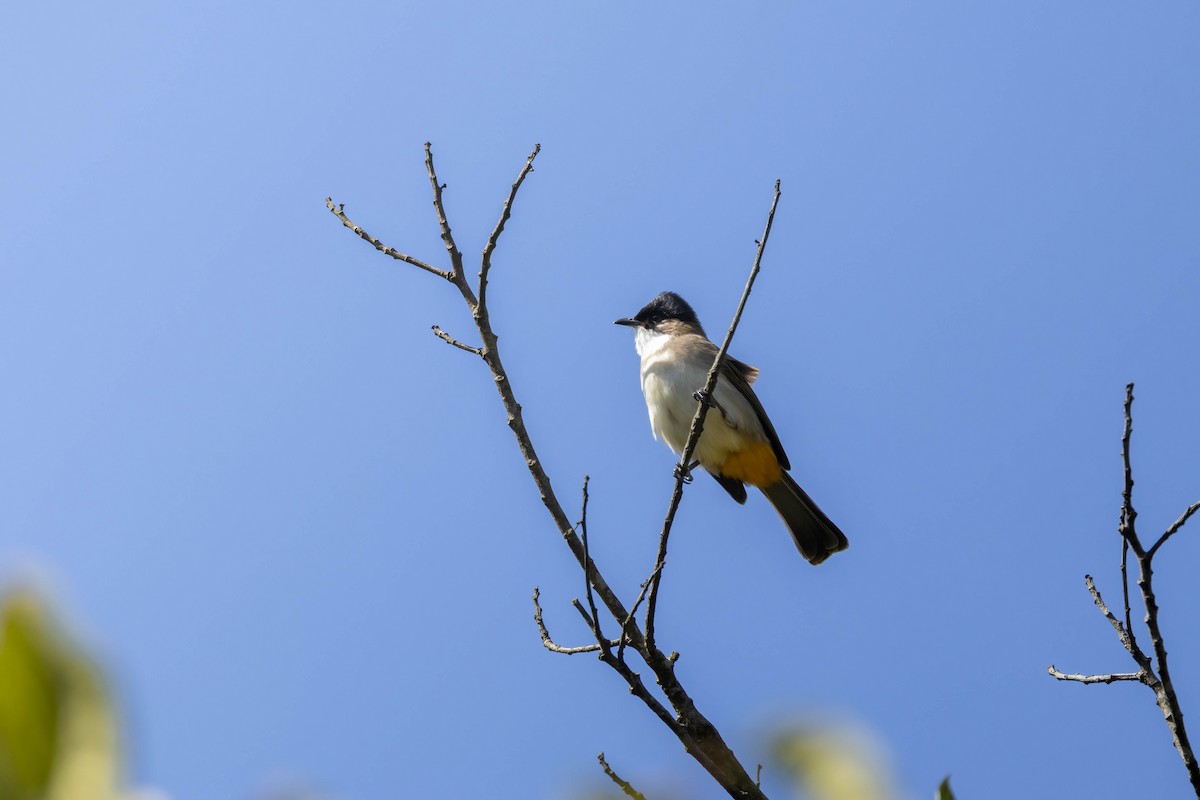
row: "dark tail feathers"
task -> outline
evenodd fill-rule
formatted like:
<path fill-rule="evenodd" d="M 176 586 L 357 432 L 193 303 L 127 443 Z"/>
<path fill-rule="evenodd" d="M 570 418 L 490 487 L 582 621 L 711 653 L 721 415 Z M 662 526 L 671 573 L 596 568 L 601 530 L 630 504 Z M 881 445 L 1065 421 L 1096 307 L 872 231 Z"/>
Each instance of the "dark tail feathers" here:
<path fill-rule="evenodd" d="M 784 472 L 780 481 L 761 490 L 777 511 L 787 526 L 801 554 L 812 564 L 819 564 L 834 553 L 847 549 L 848 541 L 846 537 L 794 480 Z"/>

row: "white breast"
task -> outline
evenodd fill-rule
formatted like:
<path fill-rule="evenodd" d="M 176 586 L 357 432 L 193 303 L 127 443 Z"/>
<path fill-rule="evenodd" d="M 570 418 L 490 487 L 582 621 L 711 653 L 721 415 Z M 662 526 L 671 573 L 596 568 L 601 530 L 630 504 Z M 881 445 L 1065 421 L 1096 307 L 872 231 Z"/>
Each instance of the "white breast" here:
<path fill-rule="evenodd" d="M 662 440 L 678 454 L 683 451 L 697 405 L 694 393 L 704 386 L 711 360 L 697 357 L 678 358 L 676 348 L 665 348 L 672 337 L 639 327 L 635 343 L 641 358 L 641 381 L 654 436 Z M 764 441 L 765 434 L 754 410 L 744 396 L 722 376 L 718 381 L 715 396 L 725 414 L 714 408 L 706 415 L 703 433 L 694 455 L 704 465 L 719 467 L 730 453 L 742 449 L 747 438 Z"/>

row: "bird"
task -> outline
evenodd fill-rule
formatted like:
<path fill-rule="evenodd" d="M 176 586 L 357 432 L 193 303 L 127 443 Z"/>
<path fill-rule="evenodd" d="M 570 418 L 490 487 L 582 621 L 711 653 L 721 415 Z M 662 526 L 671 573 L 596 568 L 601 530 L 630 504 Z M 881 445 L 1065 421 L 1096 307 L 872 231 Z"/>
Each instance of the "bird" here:
<path fill-rule="evenodd" d="M 710 408 L 693 458 L 741 505 L 747 501 L 746 483 L 759 489 L 783 520 L 802 556 L 815 566 L 848 547 L 848 539 L 788 473 L 791 465 L 774 427 L 751 385 L 760 374 L 757 368 L 726 355 L 709 402 Z M 635 329 L 635 346 L 641 361 L 641 384 L 654 437 L 663 441 L 675 452 L 682 455 L 706 378 L 719 349 L 705 333 L 693 308 L 679 295 L 668 290 L 656 296 L 632 317 L 618 319 L 613 323 Z"/>

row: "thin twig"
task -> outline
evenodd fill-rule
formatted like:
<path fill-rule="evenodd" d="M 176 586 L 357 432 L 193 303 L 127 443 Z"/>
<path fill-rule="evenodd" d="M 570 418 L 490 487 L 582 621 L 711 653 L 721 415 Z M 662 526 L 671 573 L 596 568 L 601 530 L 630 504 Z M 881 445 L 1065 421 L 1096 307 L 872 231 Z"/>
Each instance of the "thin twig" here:
<path fill-rule="evenodd" d="M 512 205 L 518 191 L 525 179 L 533 170 L 533 162 L 540 151 L 540 143 L 535 145 L 519 175 L 512 185 L 508 196 L 503 205 L 501 215 L 483 250 L 479 275 L 479 288 L 478 293 L 480 305 L 486 307 L 486 294 L 489 274 L 491 267 L 491 258 L 499 239 L 510 216 Z"/>
<path fill-rule="evenodd" d="M 342 224 L 371 245 L 380 252 L 392 258 L 420 268 L 447 280 L 452 280 L 449 273 L 385 245 L 348 218 L 344 211 L 344 204 L 334 204 L 331 197 L 326 197 L 326 207 L 341 220 Z"/>
<path fill-rule="evenodd" d="M 1100 675 L 1064 674 L 1051 665 L 1048 672 L 1057 679 L 1086 683 L 1111 683 L 1117 681 L 1136 680 L 1146 685 L 1152 690 L 1176 748 L 1184 762 L 1192 788 L 1200 799 L 1200 765 L 1190 744 L 1183 720 L 1183 714 L 1170 674 L 1165 644 L 1159 622 L 1158 607 L 1153 585 L 1153 558 L 1163 544 L 1180 529 L 1200 507 L 1200 503 L 1192 504 L 1164 533 L 1148 551 L 1144 549 L 1136 532 L 1135 523 L 1137 514 L 1132 503 L 1133 478 L 1131 464 L 1130 446 L 1132 430 L 1133 383 L 1126 386 L 1124 409 L 1125 422 L 1122 440 L 1124 482 L 1119 530 L 1122 540 L 1122 552 L 1120 569 L 1124 602 L 1124 623 L 1118 620 L 1105 604 L 1091 576 L 1084 577 L 1095 604 L 1115 630 L 1121 643 L 1139 667 L 1139 672 Z M 1139 647 L 1133 630 L 1127 565 L 1129 551 L 1133 552 L 1139 571 L 1137 582 L 1145 612 L 1144 620 L 1150 637 L 1153 660 Z"/>
<path fill-rule="evenodd" d="M 1145 654 L 1141 652 L 1125 627 L 1113 614 L 1107 606 L 1101 596 L 1091 575 L 1085 575 L 1085 583 L 1094 603 L 1113 627 L 1126 650 L 1138 660 L 1146 660 Z"/>
<path fill-rule="evenodd" d="M 427 173 L 431 183 L 433 194 L 433 202 L 437 215 L 442 238 L 451 260 L 452 268 L 448 279 L 453 280 L 457 278 L 462 281 L 463 270 L 461 253 L 455 243 L 444 207 L 442 196 L 444 187 L 438 180 L 434 166 L 430 142 L 425 142 L 424 147 Z"/>
<path fill-rule="evenodd" d="M 436 336 L 451 345 L 457 348 L 478 356 L 482 356 L 482 350 L 462 343 L 450 336 L 437 325 L 433 325 L 432 330 Z"/>
<path fill-rule="evenodd" d="M 632 785 L 618 776 L 610 767 L 606 761 L 604 753 L 602 751 L 598 756 L 599 762 L 605 773 L 622 791 L 626 795 L 637 800 L 645 800 L 644 795 L 632 787 Z"/>
<path fill-rule="evenodd" d="M 1138 557 L 1142 554 L 1141 544 L 1137 536 L 1135 522 L 1137 515 L 1132 503 L 1132 493 L 1134 485 L 1131 466 L 1132 406 L 1134 398 L 1133 392 L 1134 384 L 1129 382 L 1126 387 L 1126 394 L 1124 404 L 1124 425 L 1122 439 L 1122 453 L 1124 476 L 1124 483 L 1122 495 L 1122 504 L 1118 529 L 1122 539 L 1121 570 L 1122 588 L 1124 604 L 1125 631 L 1133 647 L 1137 647 L 1136 634 L 1132 625 L 1131 605 L 1129 598 L 1129 583 L 1127 567 L 1128 551 L 1132 547 Z M 1125 648 L 1133 653 L 1128 644 Z"/>
<path fill-rule="evenodd" d="M 1187 508 L 1184 512 L 1164 533 L 1147 552 L 1147 557 L 1151 558 L 1163 544 L 1179 530 L 1183 527 L 1193 514 L 1200 510 L 1200 500 Z"/>
<path fill-rule="evenodd" d="M 1127 567 L 1129 548 L 1129 540 L 1122 535 L 1121 540 L 1121 552 L 1120 573 L 1123 597 L 1125 629 L 1134 645 L 1137 644 L 1132 625 L 1131 607 L 1129 591 L 1129 584 Z"/>
<path fill-rule="evenodd" d="M 602 632 L 592 586 L 592 578 L 595 571 L 595 565 L 590 556 L 587 526 L 587 509 L 589 497 L 588 488 L 590 476 L 585 475 L 582 487 L 581 518 L 578 526 L 584 550 L 584 562 L 585 594 L 592 619 L 597 642 L 601 645 L 601 650 L 607 653 L 605 645 L 606 640 Z M 620 642 L 625 639 L 622 635 Z"/>
<path fill-rule="evenodd" d="M 776 209 L 781 195 L 780 180 L 775 183 L 773 198 L 762 238 L 758 242 L 753 264 L 738 305 L 723 342 L 709 370 L 691 426 L 688 437 L 675 473 L 675 483 L 667 513 L 660 534 L 659 544 L 654 567 L 649 577 L 645 631 L 647 643 L 652 649 L 655 645 L 654 627 L 658 592 L 665 563 L 668 540 L 677 509 L 682 499 L 683 486 L 689 473 L 689 464 L 702 432 L 709 405 L 707 398 L 713 397 L 721 367 L 738 325 L 750 293 L 761 266 L 762 259 L 771 230 Z"/>
<path fill-rule="evenodd" d="M 626 682 L 631 693 L 645 704 L 684 744 L 687 751 L 734 797 L 747 796 L 760 798 L 762 793 L 748 794 L 743 790 L 739 791 L 734 782 L 737 778 L 728 774 L 712 757 L 710 747 L 698 746 L 691 728 L 695 724 L 694 720 L 677 719 L 648 689 L 640 675 L 631 668 L 627 662 L 615 658 L 609 645 L 600 644 L 600 659 L 620 675 Z M 598 630 L 592 617 L 579 600 L 575 599 L 571 603 L 595 636 Z"/>
<path fill-rule="evenodd" d="M 1100 675 L 1067 674 L 1059 671 L 1053 664 L 1048 667 L 1049 674 L 1059 680 L 1066 681 L 1072 681 L 1086 684 L 1101 683 L 1109 684 L 1120 681 L 1133 681 L 1144 682 L 1145 678 L 1144 673 L 1119 673 Z"/>
<path fill-rule="evenodd" d="M 1130 452 L 1130 445 L 1132 430 L 1132 408 L 1134 383 L 1129 383 L 1126 387 L 1126 396 L 1124 406 L 1125 422 L 1122 440 L 1122 448 L 1124 475 L 1123 501 L 1120 528 L 1121 535 L 1126 539 L 1136 555 L 1140 556 L 1144 552 L 1136 532 L 1135 522 L 1137 515 L 1132 503 L 1132 493 L 1134 485 L 1132 474 Z"/>
<path fill-rule="evenodd" d="M 557 529 L 579 564 L 591 575 L 589 584 L 615 620 L 628 620 L 629 612 L 595 566 L 558 500 L 537 454 L 523 420 L 523 416 L 502 361 L 487 307 L 464 278 L 461 255 L 452 236 L 442 200 L 443 187 L 436 174 L 430 144 L 425 144 L 425 159 L 443 240 L 452 263 L 452 271 L 430 270 L 452 282 L 459 290 L 472 315 L 481 339 L 480 354 L 489 369 L 507 415 L 507 421 L 543 502 Z M 638 675 L 624 662 L 614 657 L 611 648 L 618 644 L 601 639 L 596 646 L 601 658 L 624 678 L 630 689 L 678 738 L 686 750 L 734 798 L 766 799 L 713 725 L 697 708 L 674 673 L 677 653 L 665 654 L 656 648 L 647 646 L 644 635 L 634 621 L 624 623 L 620 644 L 627 642 L 636 649 L 653 672 L 656 681 L 674 710 L 673 714 L 650 693 Z M 548 648 L 557 652 L 574 651 L 555 645 L 541 622 L 538 627 Z M 585 620 L 595 618 L 577 600 L 574 604 Z M 540 620 L 540 608 L 535 598 L 535 621 Z M 518 181 L 511 192 L 507 206 L 511 207 Z M 498 225 L 491 238 L 498 240 L 502 227 Z"/>
<path fill-rule="evenodd" d="M 534 606 L 534 621 L 538 628 L 543 644 L 546 649 L 556 653 L 571 655 L 599 651 L 601 646 L 597 643 L 575 647 L 564 647 L 554 642 L 544 623 L 539 599 L 540 595 L 539 589 L 535 586 L 532 597 Z"/>
<path fill-rule="evenodd" d="M 628 640 L 628 637 L 624 636 L 624 631 L 632 626 L 636 630 L 635 616 L 646 595 L 651 580 L 648 578 L 640 584 L 639 592 L 627 615 L 622 622 L 622 631 L 621 644 L 618 650 L 618 657 L 623 658 L 625 644 Z M 656 570 L 652 575 L 657 573 L 658 569 L 656 563 Z"/>

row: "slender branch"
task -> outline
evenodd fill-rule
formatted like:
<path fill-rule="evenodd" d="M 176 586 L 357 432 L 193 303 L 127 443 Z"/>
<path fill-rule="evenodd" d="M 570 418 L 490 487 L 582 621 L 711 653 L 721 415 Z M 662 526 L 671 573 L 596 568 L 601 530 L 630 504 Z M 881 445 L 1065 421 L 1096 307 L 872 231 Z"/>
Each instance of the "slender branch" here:
<path fill-rule="evenodd" d="M 1109 684 L 1120 681 L 1136 681 L 1143 682 L 1145 678 L 1144 673 L 1119 673 L 1099 675 L 1065 674 L 1056 669 L 1055 665 L 1050 665 L 1047 670 L 1050 675 L 1061 681 L 1072 681 L 1086 684 L 1101 683 Z"/>
<path fill-rule="evenodd" d="M 1164 533 L 1147 552 L 1147 557 L 1152 558 L 1159 548 L 1171 537 L 1186 524 L 1193 514 L 1200 510 L 1200 500 L 1187 508 L 1185 511 Z"/>
<path fill-rule="evenodd" d="M 1136 639 L 1133 630 L 1132 623 L 1127 564 L 1128 560 L 1129 546 L 1128 538 L 1121 536 L 1121 552 L 1120 573 L 1123 597 L 1125 629 L 1132 643 L 1136 646 Z"/>
<path fill-rule="evenodd" d="M 597 643 L 574 647 L 564 647 L 554 642 L 543 621 L 542 609 L 540 605 L 540 593 L 538 587 L 534 587 L 532 598 L 534 607 L 534 621 L 538 628 L 544 647 L 552 652 L 569 655 L 593 652 L 601 650 L 601 645 Z"/>
<path fill-rule="evenodd" d="M 432 331 L 436 336 L 449 344 L 457 348 L 478 356 L 482 356 L 482 349 L 466 345 L 451 337 L 437 325 L 432 325 Z"/>
<path fill-rule="evenodd" d="M 442 201 L 443 186 L 436 175 L 430 144 L 425 144 L 425 160 L 443 239 L 453 267 L 449 273 L 432 269 L 457 287 L 471 312 L 481 339 L 480 354 L 489 369 L 507 415 L 507 421 L 544 505 L 563 539 L 588 577 L 595 596 L 614 619 L 625 621 L 618 645 L 623 648 L 626 642 L 636 649 L 653 673 L 674 714 L 655 698 L 628 664 L 614 656 L 612 648 L 618 644 L 598 636 L 596 651 L 556 646 L 545 629 L 535 592 L 535 619 L 546 648 L 556 652 L 599 652 L 601 659 L 623 677 L 633 693 L 676 735 L 686 750 L 734 798 L 766 799 L 712 724 L 699 711 L 673 672 L 678 653 L 665 654 L 649 645 L 627 609 L 596 568 L 554 492 L 523 421 L 522 411 L 506 373 L 485 301 L 484 282 L 478 298 L 464 277 L 461 254 L 453 238 Z M 506 223 L 516 193 L 538 151 L 536 146 L 509 194 L 501 220 Z M 596 634 L 595 616 L 576 601 L 574 605 Z M 487 246 L 489 257 L 504 226 L 498 223 Z M 486 279 L 487 271 L 481 268 L 481 278 Z"/>
<path fill-rule="evenodd" d="M 1159 624 L 1157 602 L 1152 585 L 1153 572 L 1150 556 L 1139 556 L 1140 573 L 1138 582 L 1146 612 L 1145 621 L 1149 632 L 1160 684 L 1154 687 L 1157 704 L 1162 712 L 1176 748 L 1183 759 L 1193 788 L 1200 799 L 1200 765 L 1191 747 L 1183 720 L 1183 712 L 1174 688 L 1167 660 L 1167 652 Z"/>
<path fill-rule="evenodd" d="M 632 787 L 632 785 L 618 776 L 610 767 L 606 761 L 604 753 L 602 751 L 598 756 L 599 763 L 602 767 L 605 773 L 622 791 L 626 795 L 637 800 L 645 800 L 645 796 L 641 793 Z"/>
<path fill-rule="evenodd" d="M 1126 387 L 1126 396 L 1124 406 L 1125 423 L 1122 441 L 1122 447 L 1124 474 L 1123 503 L 1119 530 L 1121 534 L 1129 543 L 1136 555 L 1141 556 L 1144 552 L 1136 532 L 1135 522 L 1137 515 L 1132 503 L 1132 493 L 1134 482 L 1132 475 L 1130 452 L 1130 445 L 1132 430 L 1132 408 L 1134 383 L 1129 383 Z"/>
<path fill-rule="evenodd" d="M 444 185 L 439 182 L 434 165 L 430 141 L 426 142 L 424 146 L 427 173 L 431 183 L 433 194 L 433 202 L 437 215 L 442 238 L 451 260 L 452 267 L 449 278 L 462 288 L 467 287 L 463 278 L 463 269 L 461 253 L 455 243 L 444 207 L 442 197 Z"/>
<path fill-rule="evenodd" d="M 716 728 L 711 728 L 704 739 L 696 738 L 697 718 L 710 727 L 693 705 L 690 714 L 675 716 L 652 694 L 640 675 L 625 661 L 613 656 L 611 646 L 603 642 L 600 646 L 600 660 L 609 666 L 624 679 L 630 694 L 640 700 L 683 743 L 684 749 L 735 798 L 752 798 L 765 800 L 761 792 L 750 793 L 738 783 L 740 776 L 727 770 L 727 765 L 741 766 L 723 741 L 718 740 L 721 747 L 715 747 L 709 737 L 716 734 Z M 576 599 L 571 602 L 599 643 L 604 641 L 599 637 L 599 628 L 582 603 Z M 655 675 L 662 687 L 662 680 L 655 669 Z"/>
<path fill-rule="evenodd" d="M 1125 413 L 1125 427 L 1123 439 L 1123 460 L 1125 472 L 1125 491 L 1123 495 L 1123 521 L 1122 532 L 1135 554 L 1139 567 L 1138 583 L 1146 613 L 1144 618 L 1150 636 L 1158 680 L 1151 686 L 1176 748 L 1183 760 L 1193 788 L 1200 798 L 1200 765 L 1191 747 L 1183 720 L 1183 713 L 1171 678 L 1166 649 L 1158 618 L 1158 606 L 1152 583 L 1153 573 L 1152 560 L 1157 548 L 1186 523 L 1195 509 L 1189 509 L 1162 535 L 1150 552 L 1144 550 L 1135 531 L 1134 522 L 1137 515 L 1131 501 L 1133 481 L 1130 464 L 1130 443 L 1132 423 L 1133 382 L 1126 386 Z M 1135 645 L 1135 660 L 1140 651 Z M 1140 661 L 1139 665 L 1145 671 L 1147 666 Z"/>
<path fill-rule="evenodd" d="M 349 219 L 344 212 L 344 204 L 334 204 L 331 197 L 326 197 L 326 207 L 341 220 L 342 224 L 383 254 L 400 261 L 413 265 L 447 280 L 451 280 L 450 273 L 432 266 L 420 260 L 385 245 Z"/>
<path fill-rule="evenodd" d="M 486 294 L 488 282 L 488 277 L 491 267 L 491 257 L 497 245 L 498 241 L 511 214 L 512 205 L 518 191 L 525 179 L 533 170 L 533 162 L 540 151 L 540 143 L 535 145 L 519 175 L 512 185 L 508 196 L 502 208 L 501 215 L 483 250 L 479 275 L 479 297 L 480 305 L 486 307 Z"/>
<path fill-rule="evenodd" d="M 640 699 L 669 728 L 686 744 L 691 738 L 688 732 L 683 726 L 648 689 L 638 673 L 633 670 L 625 661 L 616 659 L 613 655 L 611 648 L 598 632 L 599 628 L 593 618 L 578 599 L 574 599 L 572 604 L 597 639 L 601 660 L 616 671 L 629 684 L 630 692 Z M 690 749 L 687 751 L 704 764 L 704 751 L 694 751 Z"/>
<path fill-rule="evenodd" d="M 762 238 L 757 243 L 757 249 L 751 270 L 732 321 L 721 346 L 709 370 L 697 407 L 685 446 L 675 473 L 675 484 L 661 532 L 655 564 L 649 579 L 645 628 L 647 644 L 653 649 L 655 640 L 654 629 L 658 593 L 666 557 L 668 540 L 677 509 L 682 499 L 683 486 L 690 472 L 689 466 L 691 457 L 699 441 L 709 406 L 708 398 L 712 398 L 722 364 L 739 323 L 754 282 L 760 270 L 762 259 L 771 230 L 776 209 L 781 195 L 779 180 L 775 184 L 773 198 Z"/>
<path fill-rule="evenodd" d="M 646 595 L 651 580 L 648 578 L 640 584 L 639 593 L 636 598 L 626 617 L 622 622 L 622 633 L 631 626 L 636 627 L 635 620 L 637 612 Z M 625 645 L 629 638 L 623 635 L 621 638 L 621 643 L 617 657 L 623 657 Z M 656 563 L 655 571 L 652 575 L 657 573 L 660 569 Z"/>
<path fill-rule="evenodd" d="M 585 476 L 582 492 L 582 508 L 579 528 L 585 556 L 585 582 L 588 607 L 586 611 L 577 598 L 572 603 L 594 636 L 600 652 L 600 659 L 624 678 L 632 693 L 640 699 L 675 732 L 691 753 L 715 775 L 719 774 L 716 766 L 703 750 L 696 747 L 690 734 L 647 689 L 639 674 L 632 669 L 624 659 L 625 635 L 620 636 L 617 656 L 613 655 L 612 644 L 603 634 L 592 590 L 591 575 L 594 570 L 594 563 L 590 560 L 586 522 L 589 478 Z M 647 651 L 646 656 L 653 658 L 653 653 Z"/>
<path fill-rule="evenodd" d="M 1125 631 L 1131 643 L 1136 647 L 1136 633 L 1133 628 L 1129 592 L 1129 581 L 1127 567 L 1129 549 L 1132 545 L 1136 555 L 1140 556 L 1142 552 L 1140 541 L 1137 537 L 1135 523 L 1137 513 L 1132 504 L 1132 494 L 1134 483 L 1132 475 L 1130 449 L 1132 426 L 1133 382 L 1126 385 L 1126 394 L 1124 404 L 1124 425 L 1122 439 L 1122 453 L 1124 480 L 1120 518 L 1118 530 L 1122 538 L 1121 574 L 1124 605 Z M 1132 655 L 1133 650 L 1127 645 Z"/>
<path fill-rule="evenodd" d="M 595 629 L 595 633 L 602 650 L 607 650 L 602 643 L 606 641 L 601 631 L 599 619 L 592 586 L 592 577 L 596 570 L 595 565 L 590 556 L 587 527 L 587 509 L 589 497 L 588 488 L 590 476 L 585 475 L 582 487 L 581 518 L 578 525 L 584 550 L 584 563 L 585 593 Z M 618 640 L 624 642 L 623 634 Z"/>
<path fill-rule="evenodd" d="M 634 625 L 625 627 L 624 634 L 643 657 L 654 672 L 656 680 L 676 711 L 679 721 L 662 707 L 625 663 L 615 659 L 601 647 L 601 658 L 630 684 L 632 692 L 675 733 L 689 754 L 699 762 L 732 797 L 762 798 L 762 795 L 712 724 L 696 708 L 674 674 L 674 658 L 646 646 L 642 632 Z M 490 370 L 508 416 L 508 422 L 543 501 L 563 538 L 582 568 L 588 570 L 589 559 L 579 538 L 558 501 L 524 424 L 521 407 L 516 398 L 503 365 L 487 307 L 477 302 L 457 271 L 455 281 L 472 311 L 482 342 L 483 358 Z M 629 614 L 597 569 L 591 569 L 591 585 L 614 619 L 625 619 Z M 587 618 L 587 612 L 579 605 L 578 610 Z"/>
<path fill-rule="evenodd" d="M 1176 749 L 1184 762 L 1192 788 L 1200 799 L 1200 765 L 1190 744 L 1183 720 L 1183 714 L 1171 677 L 1165 644 L 1159 621 L 1159 610 L 1153 587 L 1153 558 L 1163 544 L 1180 529 L 1200 507 L 1200 503 L 1192 504 L 1164 533 L 1149 550 L 1144 549 L 1136 532 L 1135 523 L 1137 515 L 1132 503 L 1133 480 L 1130 451 L 1132 428 L 1133 383 L 1126 386 L 1124 409 L 1125 422 L 1122 440 L 1124 482 L 1119 532 L 1122 538 L 1121 571 L 1125 623 L 1118 620 L 1105 604 L 1091 576 L 1085 576 L 1086 585 L 1097 607 L 1113 627 L 1121 643 L 1139 667 L 1139 672 L 1098 675 L 1064 674 L 1051 665 L 1048 670 L 1050 675 L 1058 679 L 1083 683 L 1110 683 L 1118 681 L 1135 680 L 1147 685 L 1153 692 Z M 1139 647 L 1133 630 L 1127 566 L 1129 551 L 1133 552 L 1139 571 L 1137 582 L 1145 612 L 1144 620 L 1150 637 L 1153 660 Z"/>
<path fill-rule="evenodd" d="M 1144 667 L 1149 664 L 1147 657 L 1138 647 L 1126 628 L 1116 618 L 1104 602 L 1091 575 L 1085 575 L 1085 583 L 1097 607 L 1114 628 L 1121 643 L 1140 665 Z"/>

